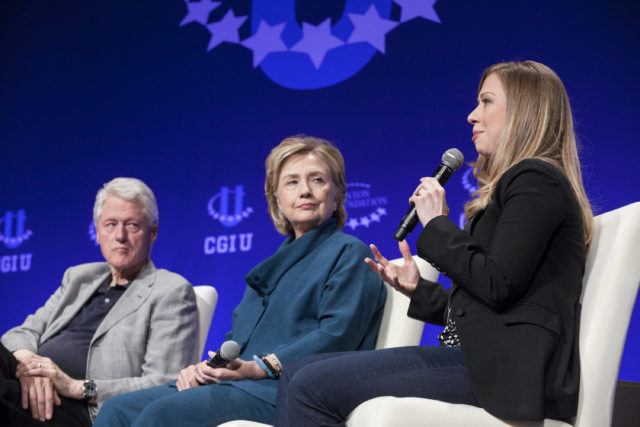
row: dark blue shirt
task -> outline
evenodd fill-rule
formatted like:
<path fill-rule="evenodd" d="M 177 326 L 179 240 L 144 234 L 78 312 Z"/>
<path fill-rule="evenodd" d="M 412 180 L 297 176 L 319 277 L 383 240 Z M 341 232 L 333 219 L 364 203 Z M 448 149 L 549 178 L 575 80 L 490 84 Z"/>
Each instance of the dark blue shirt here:
<path fill-rule="evenodd" d="M 38 350 L 38 354 L 49 358 L 60 367 L 60 369 L 74 379 L 84 379 L 85 377 L 89 345 L 99 325 L 127 288 L 127 285 L 116 285 L 110 288 L 111 274 L 107 279 L 81 309 L 65 328 L 42 344 Z"/>

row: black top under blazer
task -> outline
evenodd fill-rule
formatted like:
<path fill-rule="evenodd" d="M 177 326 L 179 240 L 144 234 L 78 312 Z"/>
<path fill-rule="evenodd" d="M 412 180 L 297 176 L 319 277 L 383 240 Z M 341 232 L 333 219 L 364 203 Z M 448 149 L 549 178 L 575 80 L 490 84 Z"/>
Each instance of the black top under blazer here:
<path fill-rule="evenodd" d="M 510 168 L 500 179 L 489 205 L 474 216 L 463 232 L 444 215 L 432 219 L 421 233 L 417 242 L 418 254 L 452 279 L 451 289 L 447 290 L 439 284 L 421 279 L 409 306 L 409 316 L 443 326 L 448 301 L 456 324 L 465 363 L 473 392 L 480 405 L 490 413 L 500 418 L 526 420 L 548 418 L 565 419 L 576 415 L 579 386 L 578 326 L 580 313 L 580 298 L 586 251 L 580 210 L 566 176 L 548 163 L 534 159 L 527 159 Z"/>

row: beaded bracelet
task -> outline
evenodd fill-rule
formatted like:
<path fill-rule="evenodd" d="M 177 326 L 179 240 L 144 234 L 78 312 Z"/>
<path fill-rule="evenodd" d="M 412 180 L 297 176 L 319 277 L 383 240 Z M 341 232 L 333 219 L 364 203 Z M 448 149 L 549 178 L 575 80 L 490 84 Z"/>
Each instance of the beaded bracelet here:
<path fill-rule="evenodd" d="M 278 373 L 274 373 L 276 377 L 280 376 L 282 372 L 282 367 L 279 361 L 279 360 L 275 354 L 272 353 L 266 356 L 269 358 L 272 363 L 272 367 L 273 365 Z"/>
<path fill-rule="evenodd" d="M 275 369 L 267 358 L 267 357 L 260 353 L 259 352 L 258 356 L 264 364 L 269 370 L 270 372 L 273 376 L 272 378 L 277 379 L 279 376 L 279 372 Z"/>
<path fill-rule="evenodd" d="M 267 367 L 263 361 L 257 355 L 253 355 L 253 359 L 258 365 L 267 375 L 270 378 L 275 379 L 275 377 L 273 373 Z"/>

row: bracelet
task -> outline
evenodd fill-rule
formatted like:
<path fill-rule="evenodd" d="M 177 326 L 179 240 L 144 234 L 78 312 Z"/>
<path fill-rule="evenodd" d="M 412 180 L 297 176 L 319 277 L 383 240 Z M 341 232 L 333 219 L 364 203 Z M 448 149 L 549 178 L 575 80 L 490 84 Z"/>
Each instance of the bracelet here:
<path fill-rule="evenodd" d="M 253 355 L 253 359 L 258 365 L 267 375 L 270 378 L 275 379 L 274 375 L 271 371 L 265 364 L 257 355 Z"/>
<path fill-rule="evenodd" d="M 272 353 L 266 356 L 262 354 L 257 354 L 261 360 L 273 375 L 273 378 L 277 379 L 280 377 L 282 370 L 278 360 L 276 356 Z M 270 359 L 271 356 L 271 361 Z"/>
<path fill-rule="evenodd" d="M 279 360 L 276 355 L 272 353 L 272 354 L 268 355 L 271 357 L 274 364 L 277 370 L 279 375 L 282 373 L 282 367 Z"/>
<path fill-rule="evenodd" d="M 282 372 L 282 367 L 279 360 L 275 354 L 273 353 L 272 353 L 266 356 L 269 358 L 272 363 L 272 366 L 274 366 L 277 372 L 273 374 L 275 374 L 276 378 L 280 376 Z"/>
<path fill-rule="evenodd" d="M 262 354 L 259 353 L 258 356 L 265 365 L 269 370 L 271 375 L 270 376 L 270 377 L 275 379 L 279 376 L 277 372 L 266 357 Z"/>

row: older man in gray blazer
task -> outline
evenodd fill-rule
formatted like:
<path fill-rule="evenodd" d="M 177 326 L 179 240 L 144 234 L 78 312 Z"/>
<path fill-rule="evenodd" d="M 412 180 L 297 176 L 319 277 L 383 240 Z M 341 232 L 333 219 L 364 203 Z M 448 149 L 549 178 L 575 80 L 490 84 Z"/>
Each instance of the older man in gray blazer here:
<path fill-rule="evenodd" d="M 43 306 L 21 324 L 2 335 L 1 358 L 2 375 L 0 389 L 2 415 L 18 420 L 31 417 L 49 424 L 89 426 L 104 401 L 115 395 L 161 384 L 176 379 L 180 369 L 192 361 L 197 335 L 197 309 L 192 286 L 181 276 L 155 267 L 149 253 L 158 233 L 158 211 L 154 194 L 143 182 L 132 178 L 117 178 L 104 185 L 97 195 L 94 210 L 97 239 L 106 262 L 85 264 L 69 268 L 64 275 L 62 284 Z"/>

